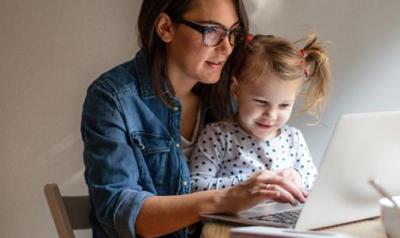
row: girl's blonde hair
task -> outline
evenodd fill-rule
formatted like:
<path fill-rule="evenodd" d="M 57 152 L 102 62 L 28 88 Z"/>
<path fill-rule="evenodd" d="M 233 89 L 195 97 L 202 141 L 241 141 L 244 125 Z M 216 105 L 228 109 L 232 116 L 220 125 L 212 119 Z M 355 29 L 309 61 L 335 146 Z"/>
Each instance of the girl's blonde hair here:
<path fill-rule="evenodd" d="M 302 79 L 305 83 L 302 92 L 305 96 L 304 106 L 303 111 L 310 113 L 316 116 L 318 120 L 326 99 L 329 90 L 330 78 L 330 67 L 328 57 L 322 43 L 317 41 L 317 35 L 313 33 L 305 38 L 292 43 L 282 38 L 269 35 L 256 35 L 248 39 L 239 59 L 243 59 L 236 62 L 234 74 L 239 81 L 259 80 L 264 74 L 275 74 L 280 78 L 286 80 L 295 80 Z M 305 41 L 304 47 L 299 48 L 295 46 Z"/>

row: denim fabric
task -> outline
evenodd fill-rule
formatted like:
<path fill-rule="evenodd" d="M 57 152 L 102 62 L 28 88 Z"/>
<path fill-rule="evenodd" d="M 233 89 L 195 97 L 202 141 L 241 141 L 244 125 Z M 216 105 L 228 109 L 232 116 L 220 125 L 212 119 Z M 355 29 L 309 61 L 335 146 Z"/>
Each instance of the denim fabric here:
<path fill-rule="evenodd" d="M 167 107 L 155 93 L 151 85 L 146 58 L 143 52 L 139 51 L 135 58 L 105 73 L 89 86 L 83 108 L 81 129 L 84 146 L 85 177 L 93 209 L 92 220 L 94 237 L 136 237 L 135 230 L 135 224 L 138 213 L 146 199 L 154 195 L 166 195 L 185 194 L 190 192 L 190 177 L 188 167 L 180 145 L 180 121 L 181 107 L 179 101 L 174 100 L 172 108 Z M 185 228 L 166 237 L 186 237 L 188 232 Z"/>

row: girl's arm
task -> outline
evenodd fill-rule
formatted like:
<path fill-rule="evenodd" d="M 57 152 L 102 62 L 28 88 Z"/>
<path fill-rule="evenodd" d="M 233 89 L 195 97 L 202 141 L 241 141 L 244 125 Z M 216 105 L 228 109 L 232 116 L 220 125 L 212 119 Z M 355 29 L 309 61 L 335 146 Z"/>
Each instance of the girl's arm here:
<path fill-rule="evenodd" d="M 227 150 L 226 145 L 227 143 L 225 135 L 227 133 L 220 129 L 218 123 L 214 123 L 206 126 L 201 133 L 195 146 L 189 162 L 191 174 L 191 182 L 192 192 L 203 191 L 214 189 L 221 189 L 231 187 L 238 184 L 246 179 L 245 174 L 229 174 L 218 177 L 218 173 L 224 162 L 227 159 L 225 155 Z"/>
<path fill-rule="evenodd" d="M 310 190 L 315 179 L 317 175 L 317 170 L 314 164 L 308 147 L 303 135 L 302 134 L 300 130 L 296 130 L 298 134 L 296 134 L 298 140 L 297 147 L 297 155 L 295 159 L 294 169 L 298 172 L 301 177 L 302 182 L 306 190 Z"/>

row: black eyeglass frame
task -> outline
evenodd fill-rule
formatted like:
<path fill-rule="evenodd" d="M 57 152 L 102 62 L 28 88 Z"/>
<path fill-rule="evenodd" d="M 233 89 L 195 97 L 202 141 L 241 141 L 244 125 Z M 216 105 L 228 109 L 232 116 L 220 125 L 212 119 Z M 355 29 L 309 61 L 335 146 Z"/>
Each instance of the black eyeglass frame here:
<path fill-rule="evenodd" d="M 230 45 L 234 46 L 238 44 L 243 40 L 244 34 L 238 39 L 233 39 L 235 40 L 233 44 L 232 44 L 231 40 L 232 34 L 233 32 L 238 30 L 239 29 L 243 31 L 243 29 L 240 25 L 235 27 L 231 29 L 227 29 L 221 26 L 203 26 L 203 25 L 192 22 L 179 17 L 170 17 L 172 21 L 185 25 L 197 31 L 202 34 L 203 44 L 209 47 L 214 47 L 220 44 L 225 38 L 226 37 L 228 37 Z M 217 29 L 216 28 L 224 31 L 224 37 L 223 37 L 216 43 L 212 45 L 208 45 L 205 41 L 205 34 L 211 30 Z"/>

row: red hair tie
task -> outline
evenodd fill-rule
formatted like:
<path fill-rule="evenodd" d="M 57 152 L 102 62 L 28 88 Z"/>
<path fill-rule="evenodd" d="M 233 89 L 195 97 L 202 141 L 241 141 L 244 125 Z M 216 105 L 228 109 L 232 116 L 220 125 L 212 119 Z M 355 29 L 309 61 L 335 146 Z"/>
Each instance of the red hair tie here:
<path fill-rule="evenodd" d="M 306 53 L 304 49 L 301 49 L 300 51 L 300 55 L 305 59 L 302 61 L 304 65 L 304 73 L 307 78 L 309 74 L 308 72 L 307 67 L 307 66 L 305 58 L 306 58 Z"/>
<path fill-rule="evenodd" d="M 303 49 L 300 50 L 300 54 L 304 59 L 306 55 L 305 53 L 305 50 Z"/>
<path fill-rule="evenodd" d="M 249 34 L 246 36 L 245 43 L 248 43 L 252 41 L 254 37 L 254 35 L 253 34 Z"/>

